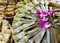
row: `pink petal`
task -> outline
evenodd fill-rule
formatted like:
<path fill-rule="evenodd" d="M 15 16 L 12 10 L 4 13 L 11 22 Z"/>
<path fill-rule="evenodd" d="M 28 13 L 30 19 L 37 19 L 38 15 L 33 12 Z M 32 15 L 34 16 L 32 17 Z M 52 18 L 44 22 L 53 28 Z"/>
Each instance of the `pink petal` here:
<path fill-rule="evenodd" d="M 46 17 L 47 15 L 47 13 L 46 12 L 42 12 L 40 15 L 40 18 Z"/>
<path fill-rule="evenodd" d="M 48 11 L 49 16 L 54 16 L 52 15 L 56 12 L 54 11 Z"/>
<path fill-rule="evenodd" d="M 52 25 L 47 22 L 45 25 L 44 29 L 46 30 L 50 28 Z"/>
<path fill-rule="evenodd" d="M 43 28 L 46 22 L 48 22 L 48 18 L 44 18 L 44 19 L 40 20 L 40 27 Z M 45 19 L 45 20 L 44 20 Z"/>
<path fill-rule="evenodd" d="M 44 21 L 48 21 L 50 19 L 46 18 L 41 19 Z"/>

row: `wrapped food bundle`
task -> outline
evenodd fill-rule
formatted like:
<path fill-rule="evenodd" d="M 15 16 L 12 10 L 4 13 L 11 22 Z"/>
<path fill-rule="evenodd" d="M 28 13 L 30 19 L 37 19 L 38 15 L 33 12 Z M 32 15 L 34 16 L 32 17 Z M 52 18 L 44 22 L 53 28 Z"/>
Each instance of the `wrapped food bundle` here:
<path fill-rule="evenodd" d="M 56 41 L 57 42 L 56 38 L 53 36 L 57 34 L 54 34 L 54 32 L 56 32 L 54 28 L 52 29 L 54 31 L 52 32 L 51 30 L 48 29 L 51 34 L 47 33 L 46 34 L 49 34 L 48 36 L 44 36 L 44 35 L 46 31 L 43 29 L 41 29 L 38 21 L 41 19 L 36 17 L 36 12 L 35 12 L 35 9 L 37 8 L 37 10 L 39 10 L 40 12 L 37 13 L 40 14 L 41 13 L 41 11 L 45 11 L 46 10 L 47 11 L 48 10 L 47 7 L 48 7 L 48 5 L 43 5 L 44 4 L 44 2 L 43 3 L 42 2 L 40 3 L 41 5 L 38 5 L 39 3 L 37 0 L 33 0 L 33 4 L 31 3 L 26 4 L 25 6 L 21 7 L 21 9 L 20 8 L 14 17 L 14 20 L 13 19 L 12 28 L 13 28 L 12 34 L 13 33 L 13 36 L 15 43 L 40 43 L 42 39 L 43 38 L 43 41 L 42 41 L 43 43 L 47 42 L 47 40 L 46 39 L 48 39 L 49 42 L 50 40 L 49 40 L 50 38 L 46 38 L 51 35 L 51 43 L 53 43 L 55 39 Z M 60 19 L 58 20 L 54 18 L 56 16 L 54 15 L 54 17 L 52 17 L 53 18 L 54 22 L 56 22 L 59 21 Z M 52 42 L 52 36 L 54 37 Z M 44 8 L 44 6 L 47 8 Z M 40 16 L 40 15 L 37 15 L 37 16 Z M 46 4 L 48 4 L 47 2 Z M 41 16 L 43 16 L 42 14 Z M 58 14 L 55 14 L 58 15 Z M 45 20 L 43 19 L 43 20 Z M 55 24 L 57 24 L 55 23 Z M 42 3 L 42 4 L 41 3 Z M 50 7 L 50 6 L 49 7 Z M 43 8 L 44 8 L 44 9 Z M 59 18 L 59 17 L 58 17 Z M 54 19 L 55 19 L 55 20 Z M 54 25 L 55 26 L 55 25 Z M 54 34 L 54 35 L 53 35 Z M 43 37 L 44 37 L 44 38 Z"/>
<path fill-rule="evenodd" d="M 55 14 L 54 20 L 52 21 L 54 21 L 54 25 L 57 33 L 56 32 L 57 36 L 56 35 L 57 39 L 55 39 L 59 41 L 57 42 L 60 43 L 60 36 L 59 38 L 60 34 L 58 33 L 60 33 L 59 29 L 60 31 L 59 27 L 60 29 L 60 3 L 59 5 L 60 0 L 57 0 L 56 1 L 54 2 L 50 2 L 50 4 L 48 5 L 52 6 L 53 10 L 55 9 L 56 13 Z M 54 0 L 50 0 L 53 1 L 55 1 Z M 57 1 L 58 1 L 57 4 L 56 2 Z M 58 28 L 58 29 L 57 30 L 57 28 Z"/>
<path fill-rule="evenodd" d="M 13 11 L 14 11 L 14 8 L 6 8 L 5 12 L 6 10 L 6 12 Z"/>
<path fill-rule="evenodd" d="M 13 33 L 13 37 L 16 43 L 24 43 L 28 41 L 30 37 L 33 37 L 35 34 L 39 32 L 40 28 L 38 26 L 36 26 L 38 24 L 38 22 L 36 22 L 35 20 L 32 20 L 32 18 L 26 17 L 26 19 L 22 18 L 19 19 L 19 20 L 15 20 L 13 21 L 13 24 L 12 24 L 13 30 L 12 33 Z M 30 21 L 29 19 L 31 19 Z M 37 32 L 35 33 L 35 32 Z M 34 33 L 34 34 L 33 33 Z M 32 35 L 33 34 L 33 35 Z"/>
<path fill-rule="evenodd" d="M 60 26 L 60 18 L 59 20 L 60 16 L 60 9 L 59 4 L 54 3 L 50 2 L 51 5 L 54 11 L 55 8 L 56 13 L 55 14 L 54 21 L 56 24 L 56 25 Z M 56 5 L 57 5 L 57 6 L 56 7 Z"/>
<path fill-rule="evenodd" d="M 4 4 L 4 5 L 8 3 L 7 0 L 0 0 L 0 4 Z"/>
<path fill-rule="evenodd" d="M 0 3 L 0 8 L 6 8 L 6 6 L 1 4 Z"/>
<path fill-rule="evenodd" d="M 0 10 L 0 15 L 3 15 L 5 13 L 1 11 Z"/>
<path fill-rule="evenodd" d="M 3 18 L 4 17 L 0 16 L 0 21 L 3 21 Z"/>
<path fill-rule="evenodd" d="M 8 5 L 6 9 L 5 10 L 5 16 L 8 17 L 13 17 L 15 15 L 15 11 L 14 11 L 16 7 L 16 5 Z"/>
<path fill-rule="evenodd" d="M 16 4 L 15 0 L 8 0 L 8 4 L 12 4 L 12 5 Z"/>
<path fill-rule="evenodd" d="M 4 41 L 0 41 L 0 43 L 6 43 Z"/>
<path fill-rule="evenodd" d="M 0 5 L 0 15 L 4 15 L 4 13 L 6 6 Z"/>
<path fill-rule="evenodd" d="M 14 11 L 7 11 L 9 12 L 5 12 L 5 16 L 7 17 L 11 17 L 15 15 Z"/>
<path fill-rule="evenodd" d="M 15 11 L 14 11 L 16 7 L 15 6 L 14 4 L 11 4 L 7 5 L 7 9 L 6 7 L 5 10 L 4 15 L 7 17 L 13 17 L 15 15 Z"/>
<path fill-rule="evenodd" d="M 55 23 L 60 26 L 60 12 L 57 12 L 55 16 L 56 16 L 54 20 Z"/>
<path fill-rule="evenodd" d="M 21 10 L 16 13 L 16 15 L 14 16 L 14 20 L 13 19 L 12 28 L 13 28 L 12 33 L 13 33 L 13 38 L 14 38 L 15 43 L 26 43 L 26 42 L 32 42 L 33 43 L 34 41 L 38 42 L 41 41 L 42 38 L 45 32 L 44 30 L 41 30 L 41 28 L 39 28 L 39 23 L 38 22 L 39 21 L 38 18 L 36 17 L 36 15 L 33 15 L 33 16 L 30 14 L 28 15 L 28 14 L 25 14 L 26 11 L 28 13 L 27 11 L 30 10 L 30 12 L 33 7 L 32 6 L 34 6 L 33 4 L 30 3 L 30 4 L 22 7 L 23 7 L 20 9 Z M 41 33 L 40 31 L 43 31 L 42 34 Z M 38 36 L 42 35 L 41 37 Z M 23 12 L 20 12 L 20 11 L 23 11 Z M 33 11 L 32 13 L 35 12 Z M 38 40 L 38 41 L 36 41 L 36 40 Z M 26 8 L 26 7 L 28 7 Z M 35 39 L 37 39 L 35 40 Z M 34 10 L 34 9 L 33 9 Z M 39 40 L 38 40 L 39 39 Z"/>
<path fill-rule="evenodd" d="M 0 8 L 0 11 L 4 11 L 4 8 Z"/>
<path fill-rule="evenodd" d="M 7 5 L 7 8 L 15 8 L 17 6 L 15 5 L 9 5 L 11 4 Z"/>

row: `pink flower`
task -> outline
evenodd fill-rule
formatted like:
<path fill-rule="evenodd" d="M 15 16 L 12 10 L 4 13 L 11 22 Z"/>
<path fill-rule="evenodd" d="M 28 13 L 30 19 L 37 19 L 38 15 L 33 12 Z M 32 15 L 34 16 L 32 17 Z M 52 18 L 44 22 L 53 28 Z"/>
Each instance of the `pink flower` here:
<path fill-rule="evenodd" d="M 36 10 L 36 14 L 38 18 L 41 18 L 40 23 L 40 27 L 46 30 L 50 28 L 50 27 L 53 25 L 49 23 L 49 19 L 45 17 L 49 15 L 50 16 L 54 16 L 52 15 L 56 12 L 55 11 L 51 11 L 49 10 L 48 12 L 42 11 L 44 12 L 38 12 L 40 11 Z"/>
<path fill-rule="evenodd" d="M 42 18 L 47 16 L 47 13 L 45 12 L 41 12 L 41 13 L 38 11 L 36 11 L 36 14 L 38 18 Z"/>
<path fill-rule="evenodd" d="M 42 18 L 44 19 L 40 20 L 40 24 L 41 28 L 43 28 L 45 23 L 48 22 L 48 18 Z"/>
<path fill-rule="evenodd" d="M 50 27 L 53 26 L 48 22 L 48 18 L 42 18 L 44 19 L 40 20 L 40 27 L 46 30 Z"/>

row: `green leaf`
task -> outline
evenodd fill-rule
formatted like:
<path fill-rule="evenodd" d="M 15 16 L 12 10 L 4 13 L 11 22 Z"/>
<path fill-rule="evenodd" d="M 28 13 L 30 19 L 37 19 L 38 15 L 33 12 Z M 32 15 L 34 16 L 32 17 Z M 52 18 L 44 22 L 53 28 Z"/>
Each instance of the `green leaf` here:
<path fill-rule="evenodd" d="M 22 1 L 26 4 L 28 3 L 28 0 L 26 0 Z"/>
<path fill-rule="evenodd" d="M 26 15 L 22 13 L 18 13 L 15 17 L 21 18 L 22 17 Z"/>

